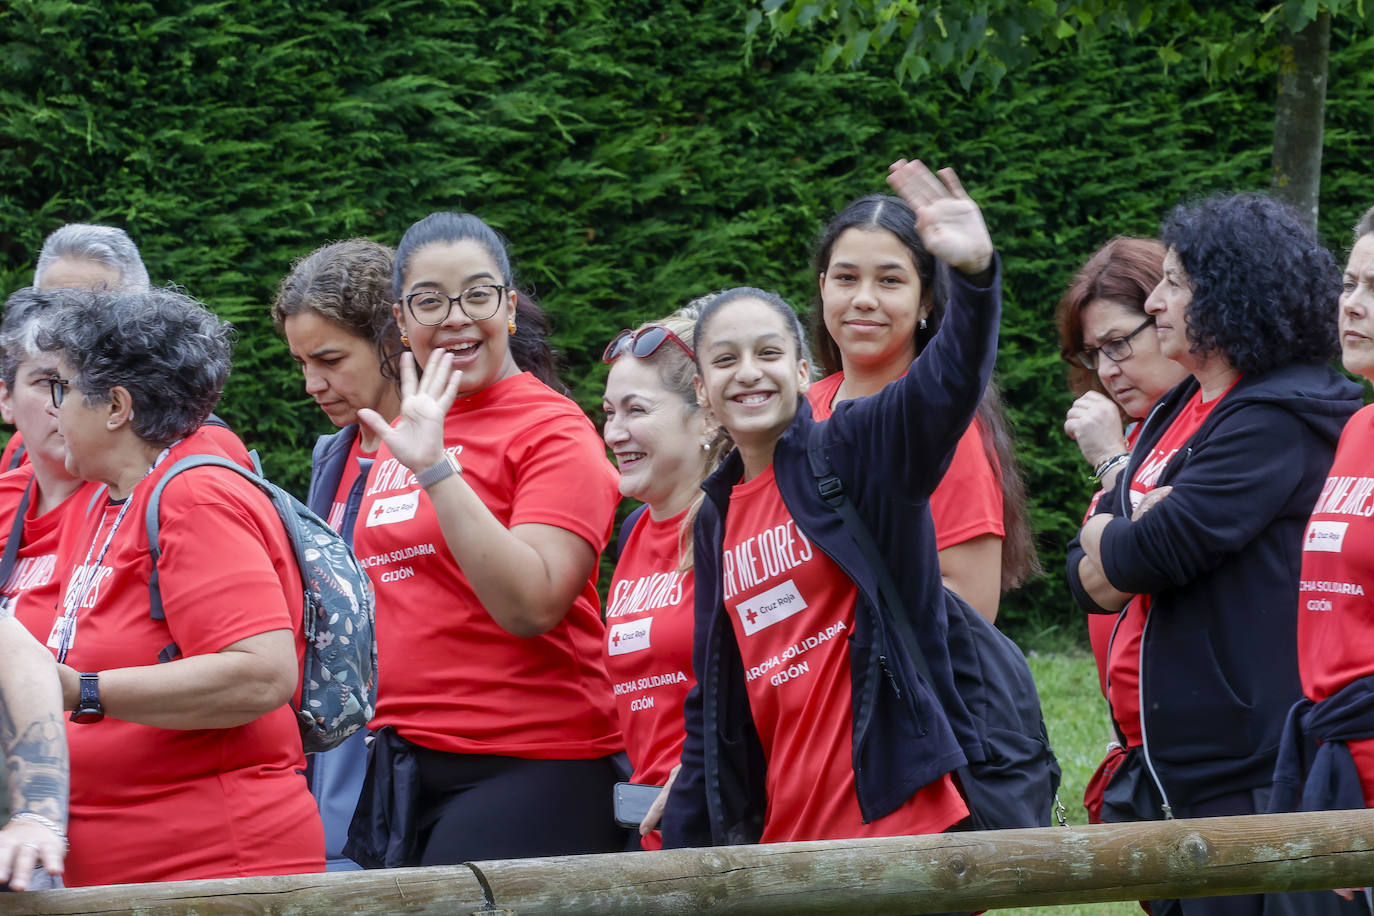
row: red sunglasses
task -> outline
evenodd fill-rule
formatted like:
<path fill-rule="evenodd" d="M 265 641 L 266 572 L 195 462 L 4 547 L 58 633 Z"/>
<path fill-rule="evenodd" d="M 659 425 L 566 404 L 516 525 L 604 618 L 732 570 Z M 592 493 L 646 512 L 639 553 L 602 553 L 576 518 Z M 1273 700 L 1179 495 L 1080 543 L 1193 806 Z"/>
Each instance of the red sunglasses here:
<path fill-rule="evenodd" d="M 611 363 L 628 351 L 637 358 L 647 358 L 657 351 L 666 341 L 671 340 L 694 362 L 695 358 L 690 347 L 668 328 L 653 324 L 638 331 L 623 330 L 607 345 L 602 358 L 605 363 Z"/>

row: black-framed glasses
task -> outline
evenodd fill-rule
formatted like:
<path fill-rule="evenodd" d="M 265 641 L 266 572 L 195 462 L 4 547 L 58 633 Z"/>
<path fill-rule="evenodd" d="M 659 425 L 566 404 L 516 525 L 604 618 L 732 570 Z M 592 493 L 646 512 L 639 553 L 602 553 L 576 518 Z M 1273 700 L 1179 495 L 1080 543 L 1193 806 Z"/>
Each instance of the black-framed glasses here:
<path fill-rule="evenodd" d="M 71 386 L 71 380 L 57 377 L 49 377 L 43 380 L 49 385 L 52 403 L 55 409 L 60 408 L 65 396 L 67 388 Z"/>
<path fill-rule="evenodd" d="M 1113 362 L 1121 362 L 1132 355 L 1131 339 L 1145 329 L 1155 323 L 1155 316 L 1150 315 L 1137 327 L 1126 335 L 1104 341 L 1100 346 L 1086 348 L 1078 354 L 1077 358 L 1081 365 L 1090 370 L 1097 370 L 1099 363 L 1099 354 L 1104 355 Z"/>
<path fill-rule="evenodd" d="M 628 351 L 637 358 L 647 358 L 657 351 L 664 343 L 670 340 L 680 348 L 690 360 L 695 360 L 694 354 L 690 347 L 668 328 L 653 324 L 638 331 L 623 330 L 607 345 L 602 358 L 605 363 L 611 363 Z"/>
<path fill-rule="evenodd" d="M 403 298 L 412 316 L 419 324 L 432 326 L 440 324 L 448 318 L 455 302 L 465 316 L 474 321 L 486 320 L 496 314 L 502 300 L 502 294 L 510 287 L 494 284 L 483 284 L 469 287 L 455 297 L 436 290 L 425 290 L 409 294 Z"/>

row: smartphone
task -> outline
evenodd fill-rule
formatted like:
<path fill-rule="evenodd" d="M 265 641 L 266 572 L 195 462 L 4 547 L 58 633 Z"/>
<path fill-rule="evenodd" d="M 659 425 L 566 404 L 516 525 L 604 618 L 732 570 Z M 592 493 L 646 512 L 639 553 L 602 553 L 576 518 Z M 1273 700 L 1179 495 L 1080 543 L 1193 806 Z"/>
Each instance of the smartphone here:
<path fill-rule="evenodd" d="M 619 782 L 614 785 L 614 815 L 618 824 L 624 827 L 638 827 L 648 813 L 650 807 L 662 790 L 660 786 Z"/>

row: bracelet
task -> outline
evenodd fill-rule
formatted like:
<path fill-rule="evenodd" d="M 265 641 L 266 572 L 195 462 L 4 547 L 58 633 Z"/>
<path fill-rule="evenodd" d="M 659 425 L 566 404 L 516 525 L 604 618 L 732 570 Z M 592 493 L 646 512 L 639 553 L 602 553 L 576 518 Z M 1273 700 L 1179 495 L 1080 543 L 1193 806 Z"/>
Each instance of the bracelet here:
<path fill-rule="evenodd" d="M 27 811 L 21 811 L 12 815 L 10 821 L 29 820 L 39 824 L 48 829 L 61 839 L 65 848 L 68 844 L 67 836 L 58 823 L 42 815 Z"/>
<path fill-rule="evenodd" d="M 1121 453 L 1107 459 L 1097 466 L 1094 472 L 1094 476 L 1100 481 L 1104 475 L 1119 466 L 1128 462 L 1130 457 L 1128 453 Z"/>

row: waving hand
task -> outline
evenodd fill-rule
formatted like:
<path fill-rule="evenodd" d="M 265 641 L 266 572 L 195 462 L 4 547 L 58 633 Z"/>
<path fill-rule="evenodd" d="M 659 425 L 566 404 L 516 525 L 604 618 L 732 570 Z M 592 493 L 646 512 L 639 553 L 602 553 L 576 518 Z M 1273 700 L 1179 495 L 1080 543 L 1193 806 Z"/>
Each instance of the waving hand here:
<path fill-rule="evenodd" d="M 937 177 L 919 160 L 911 161 L 900 159 L 889 167 L 888 183 L 917 214 L 916 228 L 922 242 L 930 253 L 967 275 L 976 275 L 987 269 L 992 262 L 993 246 L 979 207 L 966 193 L 953 169 L 947 168 L 940 170 Z"/>

